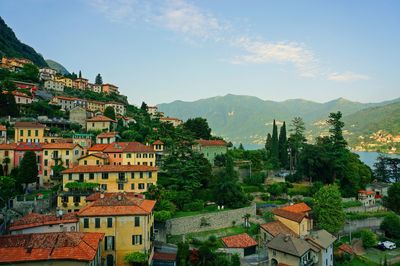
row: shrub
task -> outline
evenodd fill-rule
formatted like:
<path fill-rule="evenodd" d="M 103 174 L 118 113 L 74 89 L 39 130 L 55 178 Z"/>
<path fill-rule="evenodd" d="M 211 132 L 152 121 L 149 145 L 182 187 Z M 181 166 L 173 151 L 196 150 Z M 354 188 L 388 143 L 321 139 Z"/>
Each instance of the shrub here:
<path fill-rule="evenodd" d="M 203 201 L 200 200 L 196 200 L 196 201 L 184 204 L 183 210 L 186 211 L 200 211 L 204 209 L 204 205 Z"/>
<path fill-rule="evenodd" d="M 269 223 L 268 222 L 274 221 L 274 214 L 270 212 L 266 211 L 268 212 L 264 212 L 263 217 L 265 221 L 265 222 Z"/>
<path fill-rule="evenodd" d="M 279 196 L 283 194 L 286 194 L 288 190 L 288 186 L 287 183 L 282 182 L 280 183 L 275 183 L 270 185 L 267 190 L 271 195 L 275 197 Z"/>
<path fill-rule="evenodd" d="M 400 219 L 397 215 L 393 214 L 389 214 L 391 215 L 386 216 L 380 226 L 381 230 L 382 230 L 385 232 L 385 236 L 397 239 L 400 239 Z"/>
<path fill-rule="evenodd" d="M 362 238 L 364 248 L 368 248 L 373 247 L 377 244 L 377 236 L 369 229 L 364 229 L 360 231 L 361 235 L 361 240 Z"/>
<path fill-rule="evenodd" d="M 251 185 L 258 186 L 263 184 L 265 179 L 265 175 L 263 173 L 259 173 L 251 176 L 248 176 L 243 179 L 243 182 L 248 185 Z"/>
<path fill-rule="evenodd" d="M 155 211 L 154 213 L 154 217 L 155 221 L 160 222 L 164 222 L 172 217 L 172 216 L 171 212 L 164 210 L 160 211 Z"/>
<path fill-rule="evenodd" d="M 362 206 L 362 203 L 359 201 L 346 201 L 348 202 L 343 202 L 343 204 L 342 202 L 343 208 L 347 208 L 354 207 Z"/>
<path fill-rule="evenodd" d="M 138 252 L 133 252 L 128 254 L 124 257 L 124 261 L 130 264 L 135 265 L 146 265 L 148 260 L 148 255 L 144 253 Z"/>

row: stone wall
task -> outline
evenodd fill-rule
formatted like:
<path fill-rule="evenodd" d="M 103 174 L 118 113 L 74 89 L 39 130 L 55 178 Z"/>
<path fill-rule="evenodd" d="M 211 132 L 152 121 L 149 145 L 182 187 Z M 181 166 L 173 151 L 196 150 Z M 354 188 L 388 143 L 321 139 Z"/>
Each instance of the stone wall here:
<path fill-rule="evenodd" d="M 234 224 L 238 225 L 243 223 L 243 216 L 247 214 L 254 216 L 256 215 L 256 204 L 248 207 L 232 210 L 228 210 L 217 212 L 202 214 L 191 216 L 178 218 L 174 218 L 166 221 L 166 226 L 167 234 L 174 235 L 180 235 L 190 233 L 200 232 L 224 228 L 232 226 Z"/>
<path fill-rule="evenodd" d="M 368 228 L 372 230 L 376 230 L 379 229 L 380 225 L 384 219 L 385 218 L 379 217 L 370 217 L 370 218 L 359 220 L 347 221 L 345 225 L 342 229 L 340 233 L 343 234 L 347 234 L 351 232 L 354 232 L 361 229 L 366 229 Z"/>

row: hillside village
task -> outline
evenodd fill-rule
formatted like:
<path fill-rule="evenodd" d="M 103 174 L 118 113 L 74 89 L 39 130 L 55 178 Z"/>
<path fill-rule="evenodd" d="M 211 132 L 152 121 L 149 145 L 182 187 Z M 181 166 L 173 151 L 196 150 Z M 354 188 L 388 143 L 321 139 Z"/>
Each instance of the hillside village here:
<path fill-rule="evenodd" d="M 344 137 L 351 134 L 344 126 L 341 110 L 335 110 L 314 126 L 326 128 L 326 133 L 314 139 L 302 118 L 297 116 L 288 121 L 269 120 L 272 131 L 255 137 L 263 146 L 257 150 L 246 150 L 242 144 L 234 146 L 229 140 L 215 135 L 206 118 L 194 117 L 183 119 L 166 115 L 155 106 L 130 104 L 120 88 L 98 74 L 92 81 L 81 72 L 75 73 L 53 68 L 32 48 L 15 40 L 6 54 L 1 49 L 0 80 L 0 265 L 75 265 L 232 266 L 247 265 L 286 266 L 299 265 L 314 266 L 400 265 L 400 204 L 400 158 L 379 155 L 373 170 L 362 162 L 357 154 L 352 153 Z M 361 141 L 360 150 L 382 147 L 396 153 L 399 136 L 380 131 Z M 12 30 L 3 28 L 5 36 L 16 39 Z M 6 24 L 0 17 L 0 28 Z M 9 53 L 15 46 L 21 49 Z"/>

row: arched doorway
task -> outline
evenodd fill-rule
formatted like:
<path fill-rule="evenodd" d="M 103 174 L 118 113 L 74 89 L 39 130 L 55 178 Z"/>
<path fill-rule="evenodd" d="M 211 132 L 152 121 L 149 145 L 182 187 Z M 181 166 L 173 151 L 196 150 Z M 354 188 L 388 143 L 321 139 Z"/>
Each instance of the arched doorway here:
<path fill-rule="evenodd" d="M 114 260 L 113 255 L 107 255 L 106 260 L 106 266 L 114 266 Z"/>
<path fill-rule="evenodd" d="M 271 266 L 277 266 L 278 265 L 278 261 L 276 259 L 272 259 L 271 262 Z"/>

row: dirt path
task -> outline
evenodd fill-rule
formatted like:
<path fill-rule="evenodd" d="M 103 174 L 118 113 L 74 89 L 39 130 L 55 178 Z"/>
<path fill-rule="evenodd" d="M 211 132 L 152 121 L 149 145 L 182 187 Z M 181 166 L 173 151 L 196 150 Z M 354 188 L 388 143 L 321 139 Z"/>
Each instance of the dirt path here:
<path fill-rule="evenodd" d="M 353 239 L 352 247 L 355 253 L 355 254 L 360 255 L 366 254 L 365 253 L 365 249 L 363 248 L 363 244 L 361 239 L 355 239 L 354 241 Z"/>

